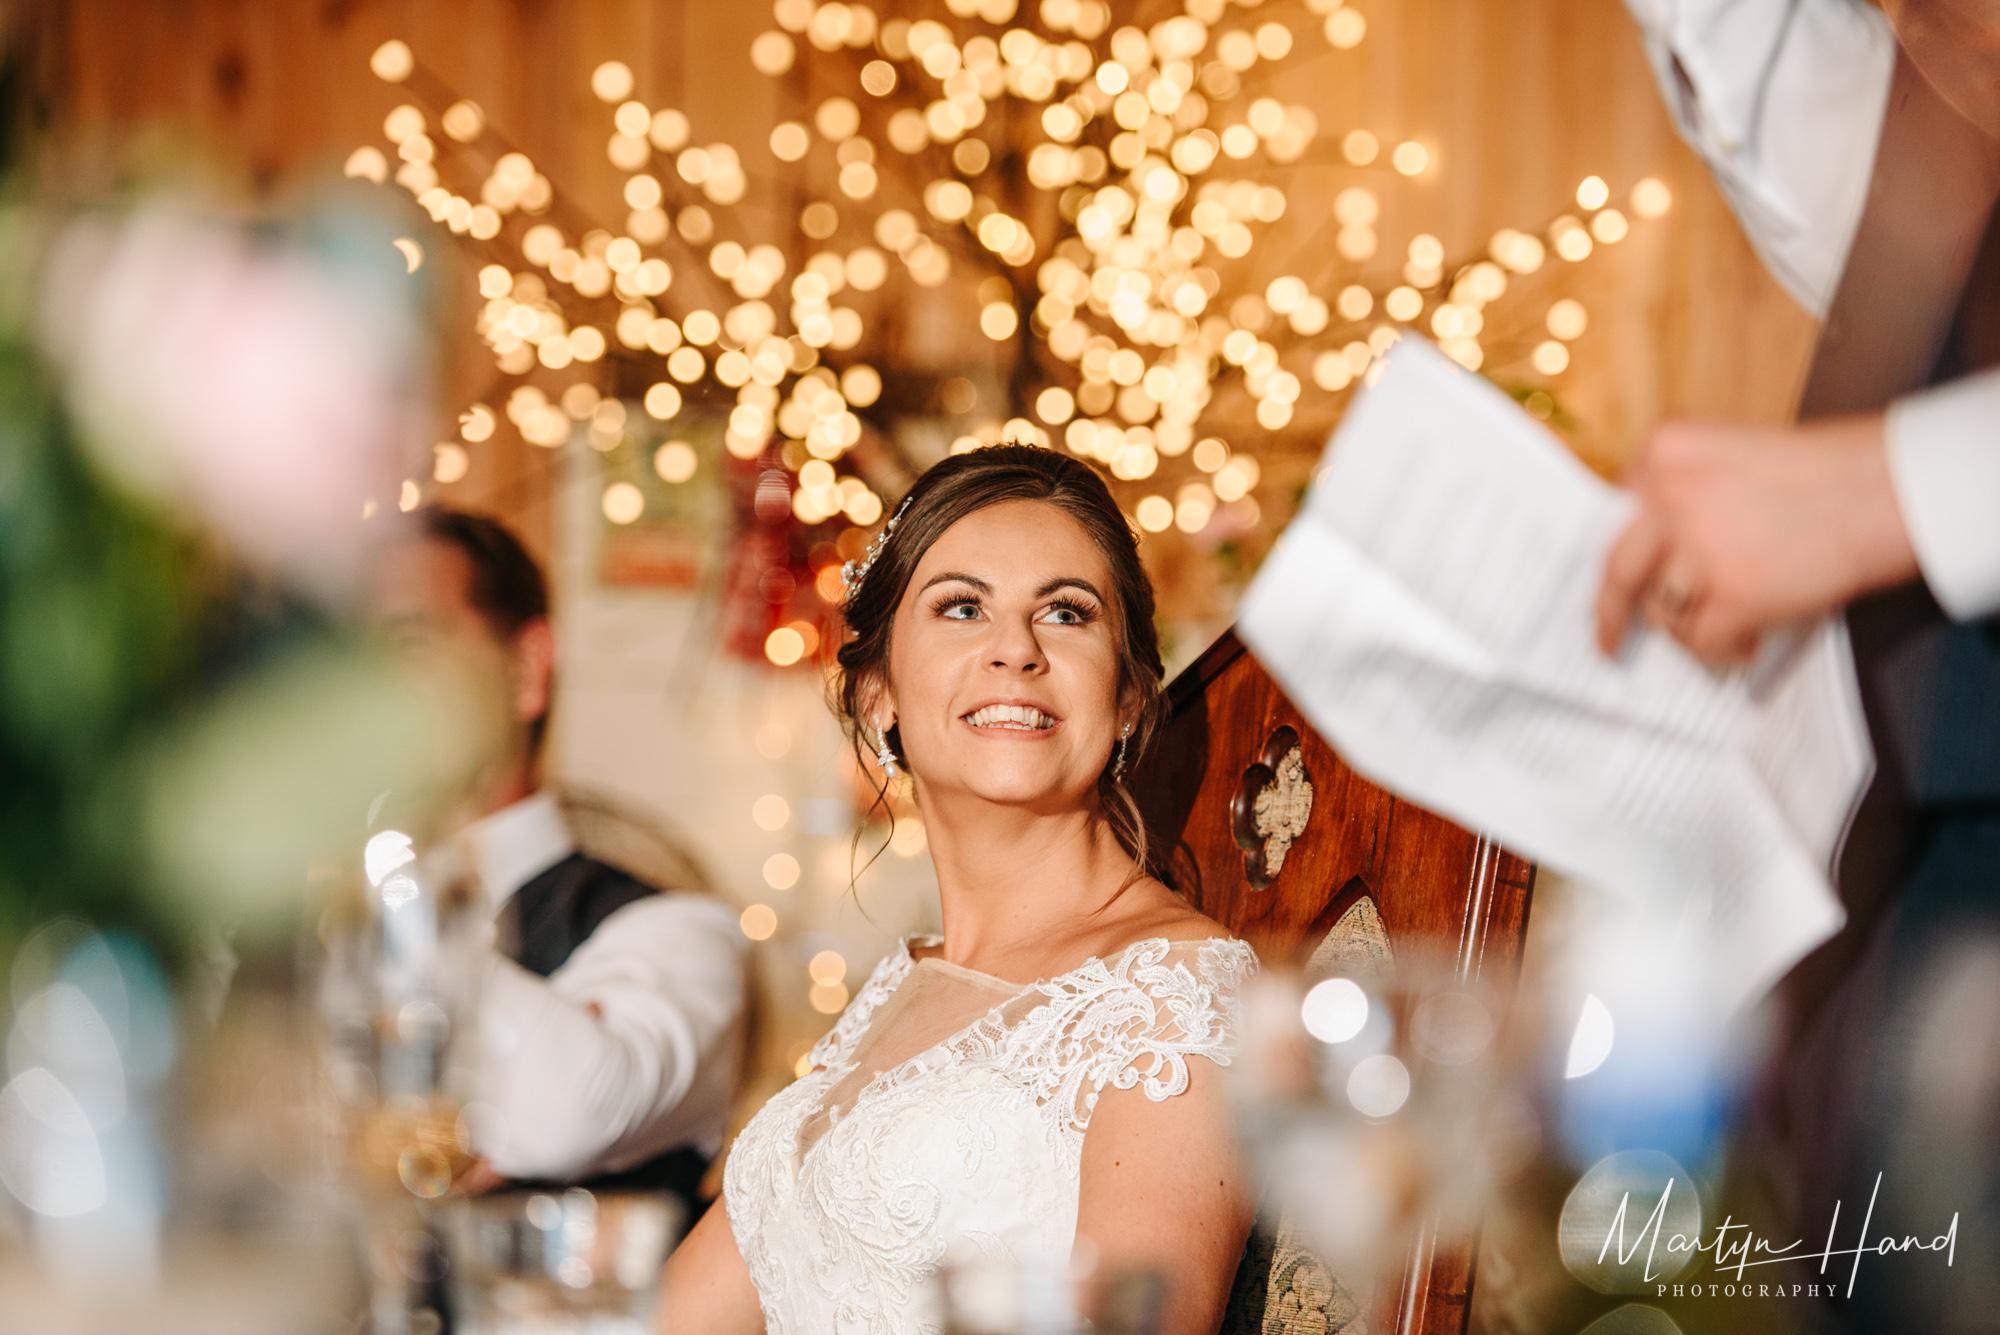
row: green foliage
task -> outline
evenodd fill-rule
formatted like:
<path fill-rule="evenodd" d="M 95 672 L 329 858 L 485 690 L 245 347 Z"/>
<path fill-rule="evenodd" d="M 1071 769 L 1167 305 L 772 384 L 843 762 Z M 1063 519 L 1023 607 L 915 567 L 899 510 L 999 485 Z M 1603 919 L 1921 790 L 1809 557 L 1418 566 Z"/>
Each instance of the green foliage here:
<path fill-rule="evenodd" d="M 196 690 L 200 633 L 214 606 L 215 572 L 194 541 L 103 484 L 82 457 L 47 370 L 19 337 L 0 335 L 0 956 L 32 923 L 56 911 L 76 912 L 102 924 L 127 926 L 157 940 L 169 929 L 142 893 L 136 825 L 106 806 L 116 788 L 120 757 L 142 730 Z"/>

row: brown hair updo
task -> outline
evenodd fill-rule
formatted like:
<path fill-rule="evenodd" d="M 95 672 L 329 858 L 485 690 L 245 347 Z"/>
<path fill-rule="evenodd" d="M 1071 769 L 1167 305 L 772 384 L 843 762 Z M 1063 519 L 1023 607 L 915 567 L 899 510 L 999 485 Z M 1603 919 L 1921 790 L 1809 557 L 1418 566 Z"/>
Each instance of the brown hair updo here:
<path fill-rule="evenodd" d="M 949 457 L 927 470 L 910 491 L 895 525 L 858 590 L 851 594 L 841 610 L 850 634 L 836 655 L 840 673 L 834 685 L 834 707 L 858 752 L 875 750 L 863 733 L 862 692 L 871 675 L 887 681 L 892 626 L 897 609 L 924 554 L 951 526 L 977 511 L 1008 501 L 1033 501 L 1052 506 L 1079 524 L 1103 554 L 1112 575 L 1108 599 L 1118 607 L 1119 695 L 1136 685 L 1143 701 L 1128 744 L 1127 771 L 1140 762 L 1163 714 L 1163 667 L 1154 620 L 1154 595 L 1131 528 L 1101 477 L 1078 459 L 1031 445 L 997 445 Z M 1138 807 L 1108 760 L 1097 782 L 1100 809 L 1123 846 L 1146 869 L 1146 838 Z M 898 728 L 890 727 L 887 742 L 900 761 L 903 755 Z"/>

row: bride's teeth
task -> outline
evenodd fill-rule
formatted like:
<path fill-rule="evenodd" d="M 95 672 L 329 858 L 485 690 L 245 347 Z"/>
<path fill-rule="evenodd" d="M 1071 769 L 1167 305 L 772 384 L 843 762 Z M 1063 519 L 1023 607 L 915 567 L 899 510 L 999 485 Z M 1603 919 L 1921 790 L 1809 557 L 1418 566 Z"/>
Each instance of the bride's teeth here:
<path fill-rule="evenodd" d="M 1043 730 L 1053 726 L 1055 720 L 1034 707 L 996 705 L 985 707 L 968 716 L 967 721 L 976 727 L 1005 727 L 1014 730 Z"/>

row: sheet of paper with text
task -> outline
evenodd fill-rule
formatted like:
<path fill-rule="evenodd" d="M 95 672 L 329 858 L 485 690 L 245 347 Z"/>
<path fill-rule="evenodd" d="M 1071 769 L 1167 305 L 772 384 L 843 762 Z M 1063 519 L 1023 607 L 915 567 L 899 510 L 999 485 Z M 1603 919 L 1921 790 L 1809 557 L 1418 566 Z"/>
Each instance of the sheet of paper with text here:
<path fill-rule="evenodd" d="M 1828 870 L 1873 764 L 1844 628 L 1836 619 L 1770 639 L 1758 663 L 1740 672 L 1712 672 L 1660 632 L 1636 631 L 1615 660 L 1594 646 L 1594 607 L 1606 553 L 1634 509 L 1630 496 L 1592 475 L 1554 436 L 1491 383 L 1463 370 L 1422 339 L 1404 338 L 1347 412 L 1305 505 L 1263 566 L 1241 606 L 1240 634 L 1342 756 L 1368 778 L 1557 870 L 1632 900 L 1700 950 L 1729 1007 L 1753 999 L 1843 922 Z"/>

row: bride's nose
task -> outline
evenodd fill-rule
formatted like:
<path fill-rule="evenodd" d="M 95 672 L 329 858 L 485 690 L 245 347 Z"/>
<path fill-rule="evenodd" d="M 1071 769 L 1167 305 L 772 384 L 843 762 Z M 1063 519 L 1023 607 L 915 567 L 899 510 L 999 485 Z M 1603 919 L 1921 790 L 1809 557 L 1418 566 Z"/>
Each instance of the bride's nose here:
<path fill-rule="evenodd" d="M 1046 661 L 1029 619 L 1009 617 L 996 619 L 989 649 L 989 668 L 1035 674 L 1045 669 Z"/>

